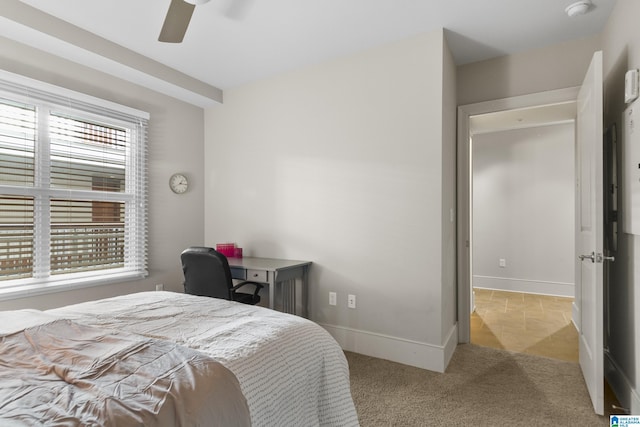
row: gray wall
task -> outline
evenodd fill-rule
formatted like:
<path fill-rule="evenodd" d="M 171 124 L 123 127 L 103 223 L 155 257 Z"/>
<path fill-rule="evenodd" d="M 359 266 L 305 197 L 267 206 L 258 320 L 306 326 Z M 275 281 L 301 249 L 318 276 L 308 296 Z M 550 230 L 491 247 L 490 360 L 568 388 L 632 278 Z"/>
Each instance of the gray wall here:
<path fill-rule="evenodd" d="M 558 124 L 473 135 L 473 286 L 484 288 L 574 297 L 575 222 L 574 195 L 574 123 Z M 505 259 L 506 267 L 499 267 L 499 259 Z"/>
<path fill-rule="evenodd" d="M 204 198 L 203 167 L 204 113 L 202 109 L 123 81 L 108 75 L 4 38 L 0 38 L 0 62 L 5 70 L 145 111 L 150 113 L 148 154 L 149 158 L 149 214 L 148 231 L 149 277 L 138 281 L 99 286 L 24 298 L 0 301 L 0 310 L 26 308 L 49 308 L 72 303 L 139 291 L 155 289 L 155 283 L 164 283 L 166 290 L 182 290 L 182 276 L 180 268 L 179 255 L 182 249 L 189 245 L 202 243 L 204 231 Z M 168 186 L 169 176 L 175 172 L 185 172 L 193 184 L 186 194 L 179 196 L 172 193 Z"/>
<path fill-rule="evenodd" d="M 611 285 L 609 289 L 610 307 L 608 321 L 609 325 L 605 329 L 605 342 L 609 349 L 607 360 L 608 372 L 607 376 L 623 406 L 630 408 L 632 414 L 640 414 L 640 368 L 638 364 L 640 357 L 640 236 L 620 233 L 618 237 L 618 247 Z M 636 0 L 618 0 L 615 8 L 602 35 L 604 57 L 605 95 L 605 128 L 616 122 L 618 142 L 621 138 L 622 112 L 624 108 L 624 74 L 629 69 L 640 69 L 640 27 L 637 22 L 640 15 L 640 3 Z M 625 209 L 624 200 L 619 200 L 619 212 Z M 619 173 L 620 193 L 625 183 L 621 181 Z M 622 148 L 619 142 L 618 149 Z"/>
<path fill-rule="evenodd" d="M 450 51 L 445 40 L 443 40 L 442 95 L 442 160 L 441 164 L 442 176 L 441 229 L 442 236 L 441 245 L 442 258 L 441 262 L 442 276 L 442 290 L 441 305 L 442 315 L 441 334 L 443 343 L 453 331 L 450 325 L 457 325 L 457 292 L 456 223 L 457 185 L 456 181 L 457 147 L 457 96 L 456 92 L 457 70 Z M 458 341 L 455 336 L 452 341 Z"/>
<path fill-rule="evenodd" d="M 205 151 L 206 177 L 205 235 L 207 245 L 235 240 L 249 255 L 311 260 L 310 317 L 326 327 L 346 349 L 442 371 L 457 340 L 455 332 L 455 283 L 454 224 L 449 217 L 455 201 L 455 68 L 440 30 L 269 79 L 225 92 L 225 105 L 206 111 Z M 346 308 L 347 294 L 357 295 L 357 309 Z M 329 306 L 329 291 L 337 292 L 338 306 Z"/>
<path fill-rule="evenodd" d="M 593 54 L 599 48 L 599 36 L 580 39 L 543 48 L 465 65 L 458 67 L 457 94 L 458 105 L 463 105 L 558 89 L 580 86 Z"/>

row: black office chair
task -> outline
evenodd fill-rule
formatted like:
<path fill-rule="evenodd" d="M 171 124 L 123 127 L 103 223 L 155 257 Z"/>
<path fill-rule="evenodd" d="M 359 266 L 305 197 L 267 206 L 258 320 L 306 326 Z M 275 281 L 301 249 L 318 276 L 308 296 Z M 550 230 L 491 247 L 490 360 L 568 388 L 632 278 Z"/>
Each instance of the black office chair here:
<path fill-rule="evenodd" d="M 260 301 L 259 290 L 263 288 L 263 284 L 250 281 L 244 281 L 234 286 L 230 269 L 227 258 L 222 254 L 209 247 L 190 247 L 181 252 L 181 259 L 184 276 L 184 291 L 188 294 L 218 298 L 254 305 Z M 237 292 L 238 289 L 247 285 L 254 285 L 255 289 L 253 294 Z"/>

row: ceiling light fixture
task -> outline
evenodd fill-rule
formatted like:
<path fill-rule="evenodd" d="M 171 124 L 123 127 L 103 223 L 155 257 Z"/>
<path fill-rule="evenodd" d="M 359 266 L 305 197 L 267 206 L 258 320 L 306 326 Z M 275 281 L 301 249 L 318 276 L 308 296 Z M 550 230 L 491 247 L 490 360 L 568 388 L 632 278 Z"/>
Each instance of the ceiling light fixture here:
<path fill-rule="evenodd" d="M 583 15 L 589 12 L 593 4 L 588 0 L 582 0 L 571 4 L 565 10 L 565 11 L 569 17 L 573 17 Z"/>
<path fill-rule="evenodd" d="M 211 0 L 183 0 L 186 2 L 191 4 L 198 5 L 204 4 L 210 1 Z"/>

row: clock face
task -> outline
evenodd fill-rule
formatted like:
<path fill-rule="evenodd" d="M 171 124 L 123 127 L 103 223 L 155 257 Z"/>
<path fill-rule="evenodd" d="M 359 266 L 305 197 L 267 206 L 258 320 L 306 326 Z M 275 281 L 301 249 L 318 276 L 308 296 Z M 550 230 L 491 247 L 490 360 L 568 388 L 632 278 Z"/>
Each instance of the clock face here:
<path fill-rule="evenodd" d="M 169 184 L 172 191 L 177 194 L 181 194 L 186 192 L 188 188 L 188 181 L 185 175 L 181 174 L 175 174 L 170 177 Z"/>

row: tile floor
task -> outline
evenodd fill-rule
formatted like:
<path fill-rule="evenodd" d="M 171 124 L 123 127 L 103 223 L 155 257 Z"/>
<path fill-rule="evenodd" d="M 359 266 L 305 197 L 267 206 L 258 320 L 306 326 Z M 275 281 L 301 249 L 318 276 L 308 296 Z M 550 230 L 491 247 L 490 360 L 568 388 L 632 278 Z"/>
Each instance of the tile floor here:
<path fill-rule="evenodd" d="M 578 337 L 577 332 L 571 320 L 573 298 L 558 297 L 523 293 L 490 290 L 474 288 L 476 310 L 471 317 L 471 342 L 478 345 L 549 357 L 578 363 Z"/>

